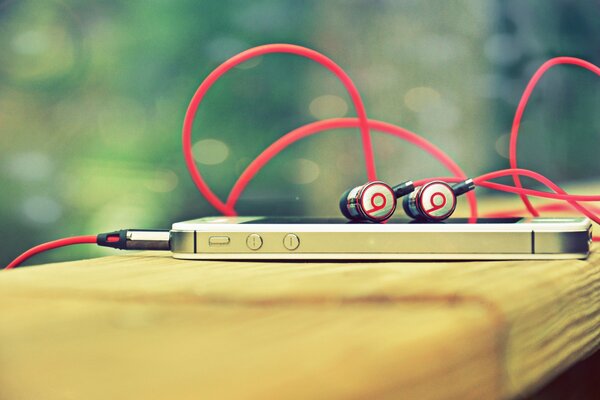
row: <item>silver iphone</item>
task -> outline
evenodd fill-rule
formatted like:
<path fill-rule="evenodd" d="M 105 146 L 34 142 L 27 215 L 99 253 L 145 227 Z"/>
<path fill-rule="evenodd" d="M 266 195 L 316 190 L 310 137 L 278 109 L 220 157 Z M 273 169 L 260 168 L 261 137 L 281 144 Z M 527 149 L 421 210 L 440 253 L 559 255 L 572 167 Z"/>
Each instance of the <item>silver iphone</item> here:
<path fill-rule="evenodd" d="M 171 249 L 175 258 L 186 259 L 222 260 L 235 259 L 262 259 L 301 260 L 305 259 L 342 260 L 466 260 L 545 259 L 587 258 L 590 250 L 592 225 L 588 218 L 522 218 L 480 219 L 473 221 L 458 218 L 446 220 L 442 223 L 421 223 L 409 220 L 393 219 L 385 223 L 353 223 L 341 218 L 223 217 L 210 217 L 172 224 Z"/>

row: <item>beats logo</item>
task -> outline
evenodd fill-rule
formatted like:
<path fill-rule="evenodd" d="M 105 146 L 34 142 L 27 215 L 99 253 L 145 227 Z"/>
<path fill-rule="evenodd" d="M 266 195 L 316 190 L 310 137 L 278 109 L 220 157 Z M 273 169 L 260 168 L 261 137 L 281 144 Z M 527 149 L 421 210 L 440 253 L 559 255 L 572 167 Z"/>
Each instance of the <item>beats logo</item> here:
<path fill-rule="evenodd" d="M 395 192 L 390 186 L 380 181 L 374 181 L 361 186 L 356 187 L 345 192 L 342 196 L 340 202 L 340 208 L 343 214 L 348 218 L 354 220 L 366 220 L 374 222 L 382 222 L 388 219 L 394 213 L 397 204 Z"/>
<path fill-rule="evenodd" d="M 444 182 L 438 181 L 432 181 L 418 188 L 403 200 L 403 208 L 408 215 L 416 219 L 424 219 L 430 221 L 441 221 L 449 217 L 454 211 L 456 207 L 456 196 L 453 188 Z"/>
<path fill-rule="evenodd" d="M 396 198 L 391 187 L 381 182 L 373 182 L 365 186 L 359 195 L 359 200 L 364 214 L 370 219 L 376 221 L 382 221 L 387 219 L 394 213 L 396 206 Z"/>

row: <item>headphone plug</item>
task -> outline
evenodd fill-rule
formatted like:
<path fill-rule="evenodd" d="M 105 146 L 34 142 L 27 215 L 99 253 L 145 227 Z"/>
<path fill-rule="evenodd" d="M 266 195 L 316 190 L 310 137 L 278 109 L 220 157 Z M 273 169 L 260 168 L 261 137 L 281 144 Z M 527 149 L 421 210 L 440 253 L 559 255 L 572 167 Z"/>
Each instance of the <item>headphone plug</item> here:
<path fill-rule="evenodd" d="M 120 230 L 115 232 L 104 233 L 97 235 L 97 244 L 101 246 L 124 250 L 170 250 L 170 232 L 166 230 Z"/>

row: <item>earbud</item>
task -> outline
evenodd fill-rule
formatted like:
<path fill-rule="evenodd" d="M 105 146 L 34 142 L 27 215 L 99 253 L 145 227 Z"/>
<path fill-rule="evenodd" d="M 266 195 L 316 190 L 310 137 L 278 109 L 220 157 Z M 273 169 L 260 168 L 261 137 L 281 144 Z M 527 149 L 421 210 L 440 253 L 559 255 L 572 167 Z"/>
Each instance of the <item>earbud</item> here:
<path fill-rule="evenodd" d="M 456 207 L 457 201 L 457 196 L 461 195 L 473 189 L 474 184 L 471 178 L 462 182 L 452 186 L 442 181 L 433 181 L 416 188 L 411 194 L 403 199 L 403 208 L 407 215 L 415 219 L 423 220 L 433 222 L 443 221 L 452 215 Z"/>
<path fill-rule="evenodd" d="M 442 181 L 432 181 L 416 188 L 416 190 L 412 181 L 407 181 L 392 188 L 387 184 L 380 181 L 373 181 L 350 189 L 342 194 L 339 205 L 343 215 L 350 220 L 359 221 L 384 222 L 392 216 L 397 206 L 397 199 L 408 194 L 403 200 L 403 208 L 407 215 L 415 219 L 436 222 L 442 221 L 451 216 L 456 207 L 457 197 L 475 188 L 472 178 L 452 186 Z"/>
<path fill-rule="evenodd" d="M 414 190 L 414 186 L 412 181 L 408 181 L 394 187 L 393 188 L 381 181 L 373 181 L 360 186 L 355 187 L 344 192 L 341 197 L 339 205 L 342 213 L 345 217 L 351 220 L 362 221 L 382 222 L 390 218 L 396 209 L 397 203 L 397 198 L 406 195 Z"/>

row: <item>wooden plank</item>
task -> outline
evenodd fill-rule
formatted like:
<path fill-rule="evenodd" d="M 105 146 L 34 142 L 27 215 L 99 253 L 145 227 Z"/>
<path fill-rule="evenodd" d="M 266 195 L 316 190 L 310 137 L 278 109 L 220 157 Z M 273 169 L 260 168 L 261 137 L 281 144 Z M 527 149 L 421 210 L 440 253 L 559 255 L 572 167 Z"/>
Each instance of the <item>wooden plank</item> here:
<path fill-rule="evenodd" d="M 509 262 L 442 262 L 316 263 L 212 262 L 172 260 L 168 255 L 139 254 L 47 265 L 0 273 L 0 370 L 0 398 L 150 398 L 331 398 L 501 398 L 529 392 L 600 346 L 600 258 L 595 251 L 588 260 Z"/>

